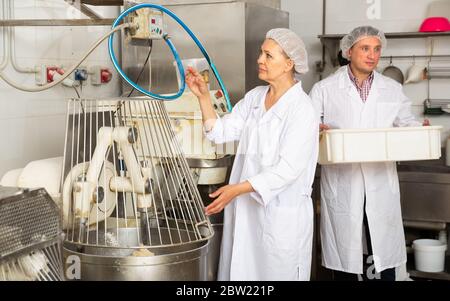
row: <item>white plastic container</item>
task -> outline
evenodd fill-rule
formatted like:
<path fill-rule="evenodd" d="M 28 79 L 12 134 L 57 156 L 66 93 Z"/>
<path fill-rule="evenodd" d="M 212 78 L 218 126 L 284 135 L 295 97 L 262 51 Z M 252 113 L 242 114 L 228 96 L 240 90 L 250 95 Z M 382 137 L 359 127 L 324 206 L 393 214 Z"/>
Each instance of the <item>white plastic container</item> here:
<path fill-rule="evenodd" d="M 426 272 L 440 272 L 444 271 L 445 261 L 445 252 L 448 246 L 438 240 L 428 239 L 419 239 L 413 241 L 412 247 L 414 251 L 415 262 L 416 270 Z"/>
<path fill-rule="evenodd" d="M 450 166 L 450 137 L 448 137 L 446 143 L 446 165 L 449 166 Z"/>
<path fill-rule="evenodd" d="M 403 161 L 424 160 L 439 159 L 441 155 L 441 143 L 440 132 L 443 126 L 425 126 L 423 127 L 408 127 L 381 129 L 344 129 L 328 130 L 322 133 L 320 137 L 320 142 L 319 163 L 323 165 L 327 164 L 348 163 L 373 162 L 394 161 Z"/>

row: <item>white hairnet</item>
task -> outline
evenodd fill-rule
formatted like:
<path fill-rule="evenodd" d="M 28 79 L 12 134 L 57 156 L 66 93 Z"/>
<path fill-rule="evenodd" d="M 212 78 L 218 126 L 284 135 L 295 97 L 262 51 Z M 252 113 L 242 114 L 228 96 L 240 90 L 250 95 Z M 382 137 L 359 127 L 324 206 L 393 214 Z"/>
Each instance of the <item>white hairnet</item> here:
<path fill-rule="evenodd" d="M 306 49 L 304 44 L 300 37 L 297 34 L 290 30 L 285 28 L 270 29 L 267 33 L 265 38 L 274 40 L 283 50 L 290 59 L 294 62 L 295 66 L 294 68 L 296 73 L 303 74 L 309 71 L 308 62 Z"/>
<path fill-rule="evenodd" d="M 382 45 L 382 49 L 386 47 L 387 42 L 384 34 L 382 31 L 370 26 L 362 26 L 354 29 L 348 34 L 343 37 L 340 42 L 340 48 L 342 51 L 342 56 L 348 60 L 348 52 L 351 48 L 354 45 L 361 40 L 368 37 L 377 37 L 380 41 Z"/>

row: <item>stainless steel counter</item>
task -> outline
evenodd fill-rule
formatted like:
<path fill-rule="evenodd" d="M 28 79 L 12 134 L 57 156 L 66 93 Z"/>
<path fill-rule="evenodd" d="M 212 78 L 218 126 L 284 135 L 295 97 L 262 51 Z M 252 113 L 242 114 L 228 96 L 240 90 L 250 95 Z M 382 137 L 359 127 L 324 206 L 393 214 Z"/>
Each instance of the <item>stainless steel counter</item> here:
<path fill-rule="evenodd" d="M 429 230 L 442 230 L 447 229 L 450 222 L 450 167 L 445 165 L 445 157 L 438 160 L 420 161 L 407 161 L 398 163 L 397 168 L 400 183 L 402 211 L 405 229 L 410 228 Z M 321 265 L 320 226 L 320 192 L 320 165 L 318 165 L 316 171 L 315 179 L 313 187 L 313 197 L 315 208 L 315 227 L 312 278 L 316 280 L 321 280 L 330 279 L 330 275 Z M 447 257 L 447 264 L 446 271 L 441 273 L 425 273 L 414 270 L 413 264 L 414 260 L 411 254 L 408 260 L 409 264 L 408 271 L 412 277 L 429 279 L 450 280 L 450 257 Z"/>
<path fill-rule="evenodd" d="M 403 162 L 398 164 L 398 172 L 400 185 L 402 212 L 404 220 L 421 222 L 450 223 L 450 167 L 445 166 L 445 157 L 439 160 Z"/>

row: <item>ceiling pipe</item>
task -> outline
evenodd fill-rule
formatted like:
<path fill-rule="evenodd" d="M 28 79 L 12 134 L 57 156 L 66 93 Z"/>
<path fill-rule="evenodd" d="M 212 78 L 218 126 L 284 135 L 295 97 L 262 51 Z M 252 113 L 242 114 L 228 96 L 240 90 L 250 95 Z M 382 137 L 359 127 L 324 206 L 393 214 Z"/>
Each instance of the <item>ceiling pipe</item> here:
<path fill-rule="evenodd" d="M 322 56 L 321 60 L 319 64 L 317 64 L 317 70 L 319 74 L 319 80 L 322 80 L 323 78 L 323 73 L 325 69 L 326 61 L 325 62 L 326 56 L 326 48 L 324 44 L 322 42 Z M 325 35 L 326 33 L 326 7 L 327 2 L 328 1 L 324 0 L 322 2 L 322 35 Z"/>
<path fill-rule="evenodd" d="M 31 68 L 23 67 L 19 65 L 16 58 L 15 47 L 15 27 L 11 27 L 10 30 L 10 58 L 11 64 L 16 71 L 20 73 L 36 73 L 36 72 L 35 68 Z M 13 0 L 7 0 L 9 3 L 9 19 L 14 19 L 14 11 L 15 9 Z"/>
<path fill-rule="evenodd" d="M 5 69 L 9 62 L 9 56 L 10 58 L 9 52 L 8 41 L 10 36 L 9 33 L 9 28 L 7 27 L 2 27 L 3 50 L 3 58 L 1 63 L 0 64 L 0 71 L 4 69 Z M 5 20 L 7 19 L 8 15 L 7 0 L 2 0 L 2 19 Z"/>

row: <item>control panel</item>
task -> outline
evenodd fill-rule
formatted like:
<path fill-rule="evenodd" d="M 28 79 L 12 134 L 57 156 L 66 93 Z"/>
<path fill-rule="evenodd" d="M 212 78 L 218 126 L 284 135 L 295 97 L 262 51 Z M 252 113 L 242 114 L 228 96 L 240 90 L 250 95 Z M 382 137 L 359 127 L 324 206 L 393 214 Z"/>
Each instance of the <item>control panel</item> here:
<path fill-rule="evenodd" d="M 130 21 L 137 26 L 132 30 L 129 33 L 131 40 L 135 42 L 144 41 L 151 39 L 162 39 L 164 34 L 163 24 L 163 14 L 161 11 L 148 8 L 144 8 L 136 11 L 132 14 L 130 14 L 129 21 Z"/>

